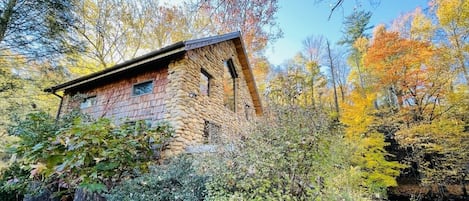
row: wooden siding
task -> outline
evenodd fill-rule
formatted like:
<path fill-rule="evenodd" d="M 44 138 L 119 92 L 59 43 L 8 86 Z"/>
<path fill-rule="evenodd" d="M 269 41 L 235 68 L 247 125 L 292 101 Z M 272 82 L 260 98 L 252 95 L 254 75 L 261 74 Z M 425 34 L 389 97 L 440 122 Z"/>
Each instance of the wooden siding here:
<path fill-rule="evenodd" d="M 106 83 L 88 90 L 84 90 L 72 92 L 68 92 L 69 105 L 67 104 L 68 111 L 75 108 L 80 108 L 80 103 L 84 97 L 95 96 L 97 97 L 96 105 L 87 108 L 81 109 L 81 111 L 94 117 L 94 118 L 105 117 L 113 119 L 117 123 L 121 123 L 126 121 L 145 120 L 150 120 L 155 121 L 162 120 L 164 116 L 165 108 L 164 100 L 166 95 L 166 86 L 168 82 L 168 67 L 158 68 L 135 75 L 122 76 L 121 78 Z M 152 93 L 136 96 L 132 96 L 132 91 L 133 85 L 147 81 L 153 81 L 153 89 Z"/>

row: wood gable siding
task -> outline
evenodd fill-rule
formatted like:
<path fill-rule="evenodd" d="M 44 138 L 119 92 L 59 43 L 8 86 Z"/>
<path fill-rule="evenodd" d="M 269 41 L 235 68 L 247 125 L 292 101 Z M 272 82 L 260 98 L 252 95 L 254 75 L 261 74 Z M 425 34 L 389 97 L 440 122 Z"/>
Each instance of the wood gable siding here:
<path fill-rule="evenodd" d="M 104 117 L 112 119 L 117 123 L 121 123 L 125 121 L 146 120 L 157 121 L 163 119 L 165 110 L 164 101 L 166 94 L 165 89 L 168 82 L 168 68 L 166 66 L 143 72 L 129 75 L 121 77 L 97 86 L 91 86 L 87 89 L 66 92 L 67 104 L 65 107 L 68 111 L 79 108 L 83 98 L 96 96 L 96 104 L 86 108 L 81 109 L 81 112 L 88 114 L 95 118 Z M 132 96 L 132 89 L 135 84 L 141 83 L 148 81 L 153 81 L 153 88 L 152 93 L 136 96 Z"/>

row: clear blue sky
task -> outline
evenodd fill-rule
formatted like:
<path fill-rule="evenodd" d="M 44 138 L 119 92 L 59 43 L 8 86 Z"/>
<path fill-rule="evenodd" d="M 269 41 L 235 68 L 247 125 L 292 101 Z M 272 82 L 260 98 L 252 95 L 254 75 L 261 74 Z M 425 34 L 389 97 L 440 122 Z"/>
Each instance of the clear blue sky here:
<path fill-rule="evenodd" d="M 317 4 L 314 0 L 279 0 L 279 10 L 277 16 L 278 23 L 284 34 L 283 38 L 279 39 L 266 50 L 266 54 L 269 60 L 272 64 L 277 65 L 292 57 L 302 49 L 302 41 L 307 37 L 311 35 L 322 35 L 329 39 L 333 43 L 337 42 L 342 36 L 341 32 L 343 19 L 352 12 L 354 8 L 372 11 L 373 14 L 370 21 L 370 25 L 384 24 L 388 25 L 396 18 L 405 13 L 413 11 L 416 7 L 427 8 L 429 0 L 345 0 L 344 4 L 334 12 L 330 20 L 328 20 L 331 0 L 325 0 L 321 3 Z M 378 2 L 372 4 L 369 2 Z"/>

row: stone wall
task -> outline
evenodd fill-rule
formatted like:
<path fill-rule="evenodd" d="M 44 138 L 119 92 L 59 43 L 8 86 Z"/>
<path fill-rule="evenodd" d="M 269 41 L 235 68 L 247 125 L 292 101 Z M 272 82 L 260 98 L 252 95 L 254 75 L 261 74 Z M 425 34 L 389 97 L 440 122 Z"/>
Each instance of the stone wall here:
<path fill-rule="evenodd" d="M 171 63 L 168 68 L 168 78 L 166 106 L 168 112 L 165 115 L 165 119 L 172 123 L 176 131 L 176 135 L 173 141 L 170 145 L 170 152 L 167 154 L 174 154 L 183 151 L 187 146 L 200 145 L 206 143 L 204 139 L 204 127 L 206 121 L 221 127 L 222 133 L 216 133 L 225 137 L 238 137 L 242 134 L 248 119 L 255 118 L 255 113 L 252 100 L 237 55 L 234 43 L 230 41 L 220 43 L 193 50 L 187 52 L 184 59 Z M 232 59 L 238 75 L 235 88 L 236 98 L 236 112 L 234 112 L 224 106 L 223 99 L 224 94 L 223 85 L 224 61 Z M 200 92 L 201 70 L 202 69 L 211 75 L 210 84 L 210 91 L 209 95 L 204 95 Z"/>
<path fill-rule="evenodd" d="M 138 74 L 125 76 L 102 85 L 84 90 L 67 92 L 64 108 L 66 108 L 66 112 L 76 108 L 80 108 L 80 104 L 84 97 L 96 96 L 97 100 L 96 105 L 82 109 L 82 112 L 90 115 L 95 118 L 106 117 L 111 119 L 118 124 L 125 121 L 146 120 L 156 121 L 163 120 L 165 110 L 164 103 L 166 93 L 165 91 L 168 80 L 167 79 L 167 68 L 165 65 L 164 67 L 156 68 L 152 71 L 144 72 Z M 153 89 L 152 93 L 136 96 L 132 96 L 132 91 L 133 85 L 151 80 L 153 81 Z"/>

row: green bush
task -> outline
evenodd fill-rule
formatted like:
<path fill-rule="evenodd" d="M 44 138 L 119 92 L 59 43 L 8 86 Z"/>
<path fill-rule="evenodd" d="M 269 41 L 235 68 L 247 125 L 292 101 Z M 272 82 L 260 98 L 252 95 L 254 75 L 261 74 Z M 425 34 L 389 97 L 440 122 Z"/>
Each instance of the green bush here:
<path fill-rule="evenodd" d="M 158 128 L 148 128 L 144 122 L 138 122 L 134 125 L 124 124 L 116 127 L 109 119 L 102 118 L 93 120 L 83 114 L 73 113 L 58 121 L 44 113 L 34 113 L 29 115 L 10 129 L 10 134 L 18 136 L 21 140 L 11 150 L 19 157 L 18 162 L 24 165 L 23 169 L 30 171 L 29 179 L 15 184 L 19 186 L 33 181 L 42 183 L 44 188 L 53 189 L 56 196 L 70 196 L 77 187 L 81 187 L 90 192 L 100 192 L 107 191 L 116 183 L 148 171 L 148 167 L 155 161 L 155 150 L 153 149 L 155 144 L 164 144 L 172 134 L 170 127 L 163 123 Z"/>
<path fill-rule="evenodd" d="M 207 187 L 209 200 L 366 200 L 369 196 L 361 189 L 360 170 L 351 168 L 350 158 L 351 154 L 346 141 L 343 137 L 343 132 L 339 125 L 335 124 L 333 119 L 329 119 L 325 113 L 321 113 L 318 109 L 314 110 L 299 108 L 279 107 L 271 117 L 258 123 L 257 127 L 250 133 L 245 141 L 235 145 L 235 148 L 211 157 L 205 157 L 206 161 L 200 162 L 207 170 L 207 174 L 212 175 Z"/>
<path fill-rule="evenodd" d="M 27 181 L 29 176 L 29 172 L 21 168 L 19 163 L 13 163 L 5 170 L 0 173 L 0 201 L 10 201 L 23 200 L 23 196 L 25 193 L 27 185 L 26 181 Z"/>
<path fill-rule="evenodd" d="M 187 156 L 183 156 L 172 159 L 167 165 L 161 165 L 154 168 L 151 172 L 134 179 L 125 182 L 111 190 L 111 191 L 106 197 L 108 201 L 137 201 L 160 200 L 204 200 L 206 193 L 205 184 L 208 179 L 207 176 L 199 174 L 193 164 L 193 160 Z"/>

